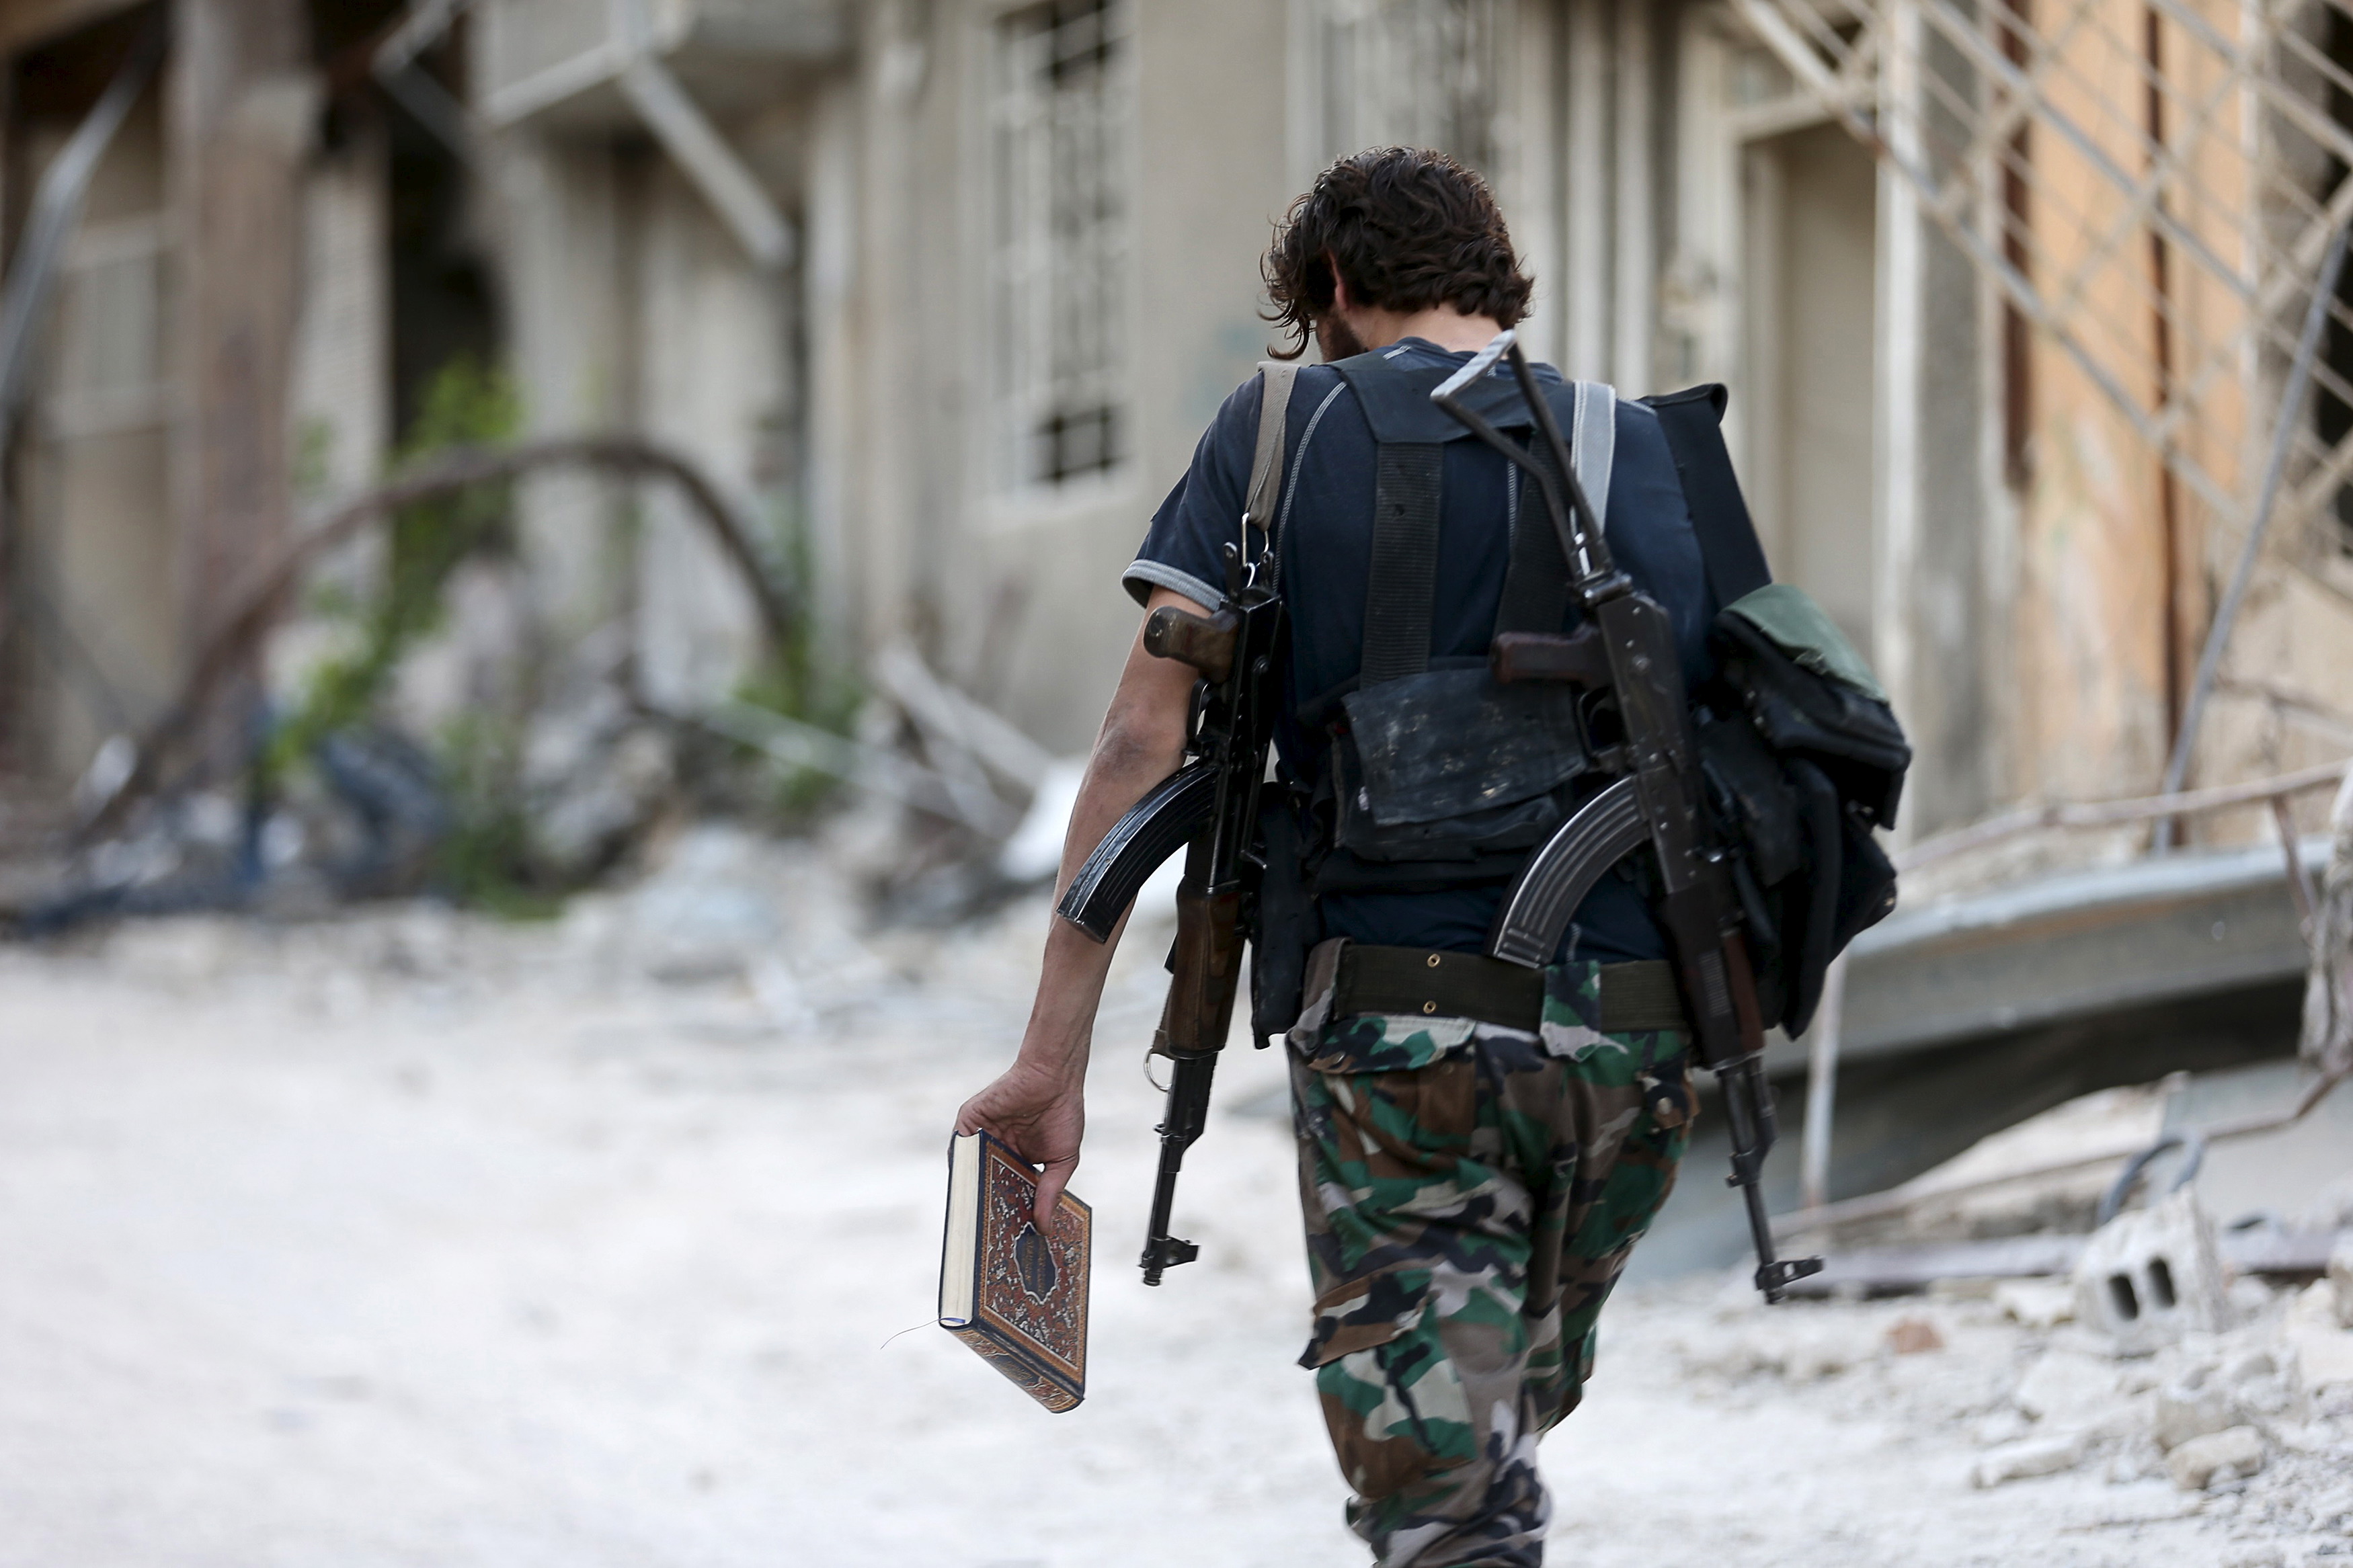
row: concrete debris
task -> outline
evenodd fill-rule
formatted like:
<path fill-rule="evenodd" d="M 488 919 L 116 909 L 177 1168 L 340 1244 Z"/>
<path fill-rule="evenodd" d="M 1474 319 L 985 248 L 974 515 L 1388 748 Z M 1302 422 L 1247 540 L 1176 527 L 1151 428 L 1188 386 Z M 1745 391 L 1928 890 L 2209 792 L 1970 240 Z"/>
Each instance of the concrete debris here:
<path fill-rule="evenodd" d="M 1990 1300 L 2007 1319 L 2030 1329 L 2049 1330 L 2074 1319 L 2074 1294 L 2072 1283 L 2035 1279 L 2007 1280 L 1997 1286 Z"/>
<path fill-rule="evenodd" d="M 2182 1187 L 2147 1209 L 2122 1214 L 2090 1237 L 2074 1273 L 2076 1320 L 2104 1333 L 2125 1353 L 2142 1353 L 2179 1339 L 2185 1331 L 2214 1331 L 2225 1327 L 2229 1315 L 2225 1279 L 2212 1224 L 2191 1189 Z"/>
<path fill-rule="evenodd" d="M 2166 1466 L 2176 1485 L 2186 1490 L 2204 1490 L 2219 1480 L 2225 1481 L 2252 1476 L 2262 1468 L 2267 1455 L 2262 1436 L 2253 1426 L 2240 1426 L 2187 1440 L 2167 1455 Z"/>
<path fill-rule="evenodd" d="M 1831 1227 L 1823 1237 L 1831 1257 L 1860 1245 L 1899 1241 L 1906 1244 L 2017 1237 L 2042 1232 L 2088 1230 L 2098 1202 L 2123 1162 L 2154 1142 L 2163 1131 L 2166 1104 L 2176 1085 L 2170 1081 L 2114 1088 L 2085 1094 L 1983 1138 L 1956 1156 L 1891 1190 L 1884 1211 Z"/>
<path fill-rule="evenodd" d="M 2031 1438 L 2008 1444 L 1979 1458 L 1970 1470 L 1972 1484 L 1980 1489 L 1990 1489 L 2010 1481 L 2054 1474 L 2076 1468 L 2091 1456 L 2092 1444 L 2084 1433 L 2071 1432 L 2053 1436 Z"/>
<path fill-rule="evenodd" d="M 2285 1315 L 2284 1331 L 2286 1342 L 2296 1356 L 2304 1386 L 2316 1391 L 2353 1384 L 2353 1330 L 2339 1326 L 2334 1282 L 2324 1280 L 2314 1283 L 2292 1300 Z"/>
<path fill-rule="evenodd" d="M 2160 1390 L 2155 1398 L 2153 1436 L 2160 1449 L 2169 1452 L 2190 1440 L 2241 1425 L 2241 1409 L 2230 1388 L 2218 1381 L 2214 1385 L 2201 1388 L 2177 1386 Z"/>
<path fill-rule="evenodd" d="M 2120 1373 L 2115 1363 L 2105 1357 L 2068 1349 L 2052 1349 L 2036 1360 L 2021 1380 L 2011 1400 L 2021 1412 L 2036 1421 L 2057 1418 L 2072 1426 L 2085 1426 L 2117 1402 L 2120 1394 Z"/>

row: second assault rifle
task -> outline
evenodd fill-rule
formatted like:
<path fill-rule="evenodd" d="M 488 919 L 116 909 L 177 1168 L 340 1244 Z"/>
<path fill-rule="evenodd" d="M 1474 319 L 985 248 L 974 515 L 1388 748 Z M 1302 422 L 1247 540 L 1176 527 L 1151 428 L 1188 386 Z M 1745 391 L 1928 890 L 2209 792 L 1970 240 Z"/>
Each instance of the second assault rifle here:
<path fill-rule="evenodd" d="M 1725 857 L 1709 837 L 1700 757 L 1669 615 L 1616 567 L 1552 411 L 1512 332 L 1506 330 L 1431 394 L 1432 402 L 1532 477 L 1568 565 L 1583 624 L 1571 635 L 1505 633 L 1495 637 L 1489 658 L 1499 681 L 1569 681 L 1589 693 L 1597 762 L 1616 778 L 1540 846 L 1508 890 L 1490 934 L 1490 955 L 1532 968 L 1548 963 L 1577 908 L 1602 874 L 1646 845 L 1654 852 L 1661 911 L 1700 1056 L 1722 1087 L 1732 1144 L 1732 1184 L 1741 1189 L 1759 1263 L 1754 1280 L 1769 1302 L 1780 1300 L 1788 1283 L 1820 1271 L 1820 1258 L 1778 1259 L 1758 1183 L 1775 1132 L 1771 1098 L 1762 1074 L 1763 1023 L 1737 895 Z M 1507 357 L 1548 462 L 1504 435 L 1462 400 L 1462 394 Z"/>
<path fill-rule="evenodd" d="M 1171 1061 L 1156 1181 L 1141 1267 L 1146 1285 L 1158 1285 L 1164 1268 L 1196 1259 L 1198 1247 L 1169 1233 L 1175 1187 L 1186 1152 L 1203 1131 L 1214 1068 L 1230 1026 L 1259 868 L 1253 848 L 1277 690 L 1274 670 L 1283 608 L 1272 587 L 1269 550 L 1246 563 L 1234 543 L 1224 546 L 1225 589 L 1219 608 L 1207 618 L 1168 605 L 1152 611 L 1142 637 L 1147 653 L 1187 663 L 1198 672 L 1188 721 L 1187 763 L 1128 810 L 1089 857 L 1058 906 L 1059 913 L 1097 942 L 1106 941 L 1133 902 L 1143 882 L 1180 845 L 1187 846 L 1169 991 L 1152 1051 Z"/>

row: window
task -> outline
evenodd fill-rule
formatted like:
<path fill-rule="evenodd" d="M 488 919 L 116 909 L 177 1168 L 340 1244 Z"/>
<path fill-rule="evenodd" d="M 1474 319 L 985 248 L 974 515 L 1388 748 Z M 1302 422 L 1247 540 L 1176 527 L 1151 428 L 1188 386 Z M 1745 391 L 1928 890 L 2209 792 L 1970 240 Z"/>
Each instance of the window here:
<path fill-rule="evenodd" d="M 1008 12 L 996 24 L 993 136 L 994 354 L 1000 432 L 997 443 L 1005 489 L 1051 486 L 1113 469 L 1127 454 L 1129 416 L 1124 403 L 1129 235 L 1125 129 L 1132 100 L 1124 71 L 1124 0 L 1050 0 Z"/>
<path fill-rule="evenodd" d="M 164 402 L 161 364 L 163 226 L 159 217 L 147 216 L 86 224 L 75 237 L 60 267 L 57 336 L 45 421 L 50 435 L 67 438 L 153 423 L 162 416 Z"/>
<path fill-rule="evenodd" d="M 1314 118 L 1314 167 L 1367 147 L 1394 144 L 1441 150 L 1490 174 L 1495 168 L 1504 17 L 1501 0 L 1309 0 Z"/>

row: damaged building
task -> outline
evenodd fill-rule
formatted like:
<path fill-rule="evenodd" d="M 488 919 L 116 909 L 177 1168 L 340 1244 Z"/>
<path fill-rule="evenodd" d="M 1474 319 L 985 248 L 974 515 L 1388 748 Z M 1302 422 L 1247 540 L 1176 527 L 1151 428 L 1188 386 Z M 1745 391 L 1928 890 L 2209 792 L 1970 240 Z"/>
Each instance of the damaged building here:
<path fill-rule="evenodd" d="M 2353 186 L 2353 19 L 2336 0 L 2258 14 L 2202 0 L 2089 0 L 1964 7 L 1940 0 L 17 0 L 0 14 L 9 303 L 28 300 L 9 374 L 0 731 L 14 798 L 56 798 L 166 709 L 255 562 L 392 467 L 436 377 L 459 362 L 505 367 L 522 438 L 628 432 L 683 456 L 721 489 L 844 672 L 904 647 L 1053 754 L 1084 750 L 1135 623 L 1117 575 L 1218 405 L 1268 349 L 1256 262 L 1286 205 L 1333 156 L 1387 142 L 1442 146 L 1492 178 L 1537 285 L 1526 342 L 1567 371 L 1641 392 L 1725 382 L 1733 447 L 1776 570 L 1816 595 L 1880 671 L 1919 752 L 1900 840 L 1920 849 L 2021 808 L 2295 778 L 2199 815 L 2031 823 L 1922 863 L 1910 909 L 1858 947 L 1844 1029 L 1851 1060 L 2021 1049 L 2034 1081 L 2000 1117 L 2164 1070 L 2132 1043 L 2179 1024 L 2179 1065 L 2290 1049 L 2302 913 L 2284 882 L 2316 868 L 2327 772 L 2353 744 L 2353 309 L 2328 313 L 2303 377 L 2295 351 Z M 736 693 L 763 657 L 757 597 L 675 488 L 567 469 L 521 482 L 511 568 L 486 599 L 564 668 L 594 668 L 656 711 L 691 715 Z M 1985 1130 L 1957 1127 L 1832 1184 L 1907 1175 Z M 69 185 L 71 222 L 48 258 L 28 250 L 47 190 Z M 2251 585 L 2208 679 L 2202 657 L 2243 554 Z"/>

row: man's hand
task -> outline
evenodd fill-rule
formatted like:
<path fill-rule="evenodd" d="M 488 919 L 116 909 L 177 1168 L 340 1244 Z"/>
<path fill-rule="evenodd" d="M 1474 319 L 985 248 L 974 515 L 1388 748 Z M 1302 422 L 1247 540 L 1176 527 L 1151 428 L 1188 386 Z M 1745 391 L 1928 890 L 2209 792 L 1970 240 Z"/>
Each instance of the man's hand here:
<path fill-rule="evenodd" d="M 1043 1231 L 1078 1160 L 1083 1124 L 1083 1084 L 1094 1016 L 1120 931 L 1099 945 L 1060 918 L 1051 920 L 1036 1000 L 1016 1063 L 962 1107 L 955 1126 L 961 1134 L 986 1129 L 1027 1161 L 1045 1166 L 1037 1193 L 1037 1221 Z M 1195 670 L 1176 660 L 1155 658 L 1144 650 L 1140 628 L 1092 752 L 1071 816 L 1055 892 L 1059 899 L 1095 846 L 1128 808 L 1176 769 L 1183 758 Z M 1205 609 L 1166 588 L 1153 593 L 1146 610 L 1166 604 Z"/>
<path fill-rule="evenodd" d="M 1057 1203 L 1079 1161 L 1084 1118 L 1082 1076 L 1065 1077 L 1018 1061 L 1002 1075 L 965 1102 L 957 1114 L 955 1128 L 959 1135 L 986 1131 L 1029 1163 L 1044 1167 L 1036 1189 L 1035 1222 L 1041 1234 L 1050 1234 Z"/>

